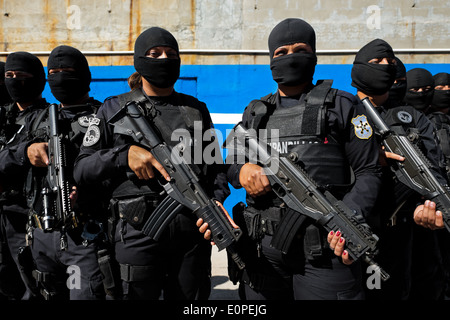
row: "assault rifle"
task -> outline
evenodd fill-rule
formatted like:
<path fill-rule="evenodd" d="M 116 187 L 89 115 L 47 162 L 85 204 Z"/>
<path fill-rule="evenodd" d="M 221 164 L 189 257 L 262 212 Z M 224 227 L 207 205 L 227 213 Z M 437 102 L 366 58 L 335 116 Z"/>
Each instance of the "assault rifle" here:
<path fill-rule="evenodd" d="M 279 156 L 266 142 L 260 142 L 256 135 L 256 130 L 248 130 L 239 122 L 234 128 L 232 133 L 227 137 L 226 146 L 231 152 L 231 156 L 245 156 L 250 162 L 254 161 L 263 168 L 270 182 L 272 190 L 284 203 L 290 210 L 286 210 L 270 245 L 286 253 L 297 231 L 306 218 L 310 218 L 316 223 L 322 226 L 327 232 L 339 230 L 345 239 L 348 253 L 353 260 L 361 259 L 373 267 L 380 275 L 382 280 L 386 281 L 390 277 L 373 259 L 378 252 L 376 245 L 379 239 L 363 221 L 357 219 L 354 212 L 343 202 L 338 200 L 328 191 L 322 192 L 314 181 L 295 162 L 298 155 L 292 152 L 288 157 Z"/>
<path fill-rule="evenodd" d="M 62 230 L 61 248 L 65 248 L 68 244 L 64 238 L 64 230 L 66 226 L 76 227 L 77 223 L 70 199 L 70 189 L 66 174 L 67 163 L 65 146 L 58 128 L 58 104 L 51 104 L 48 109 L 49 113 L 49 130 L 50 134 L 48 144 L 48 155 L 49 161 L 47 173 L 47 181 L 48 185 L 43 188 L 41 192 L 43 199 L 43 231 L 51 231 L 55 228 L 61 226 Z"/>
<path fill-rule="evenodd" d="M 198 176 L 187 162 L 180 154 L 181 144 L 172 148 L 160 139 L 158 135 L 139 109 L 136 102 L 129 102 L 107 121 L 115 126 L 115 132 L 131 135 L 134 140 L 142 146 L 148 149 L 156 159 L 164 168 L 170 176 L 171 180 L 162 184 L 167 195 L 150 216 L 142 228 L 142 232 L 153 239 L 158 240 L 165 228 L 184 206 L 190 209 L 198 218 L 202 218 L 204 222 L 208 223 L 212 238 L 220 251 L 225 248 L 239 267 L 243 269 L 245 265 L 237 253 L 235 244 L 242 234 L 241 229 L 233 227 L 223 211 L 216 203 L 214 199 L 210 198 L 200 184 Z"/>
<path fill-rule="evenodd" d="M 445 227 L 450 233 L 450 194 L 448 188 L 442 186 L 430 170 L 431 164 L 419 148 L 415 145 L 405 136 L 396 134 L 388 126 L 367 97 L 361 100 L 383 141 L 384 146 L 386 151 L 398 154 L 406 159 L 403 161 L 391 161 L 390 166 L 399 181 L 425 198 L 436 203 L 436 208 L 442 212 Z"/>

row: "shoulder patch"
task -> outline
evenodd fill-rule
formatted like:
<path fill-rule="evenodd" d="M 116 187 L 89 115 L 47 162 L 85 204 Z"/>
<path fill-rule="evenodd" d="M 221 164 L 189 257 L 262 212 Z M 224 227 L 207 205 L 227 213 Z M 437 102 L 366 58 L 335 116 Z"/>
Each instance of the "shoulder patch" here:
<path fill-rule="evenodd" d="M 359 115 L 357 116 L 351 120 L 351 122 L 354 126 L 355 135 L 360 139 L 368 139 L 372 136 L 373 132 L 372 128 L 368 122 L 367 117 L 364 115 Z"/>
<path fill-rule="evenodd" d="M 402 110 L 397 113 L 397 118 L 403 123 L 408 124 L 412 122 L 413 120 L 413 118 L 411 114 L 406 111 Z"/>
<path fill-rule="evenodd" d="M 94 119 L 95 117 L 95 115 L 93 114 L 89 115 L 85 115 L 78 118 L 78 122 L 80 126 L 88 128 L 91 123 L 91 119 Z"/>
<path fill-rule="evenodd" d="M 90 119 L 88 128 L 83 139 L 83 146 L 84 146 L 88 147 L 96 144 L 100 139 L 100 130 L 98 126 L 100 122 L 100 119 L 94 117 Z"/>

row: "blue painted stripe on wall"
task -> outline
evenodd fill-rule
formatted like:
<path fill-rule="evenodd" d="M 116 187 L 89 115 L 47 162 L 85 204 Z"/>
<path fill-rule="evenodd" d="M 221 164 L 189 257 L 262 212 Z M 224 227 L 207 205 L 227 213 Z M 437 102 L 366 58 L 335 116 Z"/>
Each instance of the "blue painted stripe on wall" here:
<path fill-rule="evenodd" d="M 180 78 L 176 85 L 176 90 L 195 96 L 206 103 L 211 113 L 242 113 L 246 105 L 253 99 L 261 97 L 276 90 L 276 84 L 272 79 L 270 70 L 268 65 L 183 65 L 181 69 Z M 101 101 L 110 96 L 128 91 L 127 79 L 134 71 L 134 66 L 92 66 L 91 70 L 92 74 L 91 95 Z M 356 90 L 352 87 L 350 75 L 352 64 L 345 65 L 317 65 L 314 80 L 323 79 L 334 79 L 334 87 L 355 94 Z M 418 67 L 425 68 L 433 74 L 440 72 L 450 72 L 450 64 L 406 64 L 407 70 Z M 47 84 L 43 94 L 50 102 L 54 102 Z"/>
<path fill-rule="evenodd" d="M 276 84 L 272 79 L 269 65 L 183 65 L 181 69 L 180 77 L 175 87 L 177 91 L 192 95 L 206 103 L 213 117 L 217 114 L 226 113 L 233 114 L 229 119 L 239 119 L 245 107 L 251 100 L 259 98 L 276 90 Z M 90 68 L 92 73 L 91 96 L 101 101 L 110 96 L 129 91 L 126 78 L 135 71 L 133 66 L 94 66 Z M 325 79 L 334 79 L 333 87 L 356 94 L 356 90 L 351 85 L 351 80 L 350 76 L 352 65 L 317 65 L 314 80 Z M 405 64 L 407 70 L 419 67 L 427 69 L 433 74 L 441 72 L 450 72 L 450 64 Z M 239 201 L 243 201 L 245 194 L 242 190 L 233 190 L 232 194 L 225 203 L 225 208 L 231 213 L 232 206 Z M 234 123 L 219 122 L 214 126 L 222 132 L 224 138 L 227 130 L 231 129 Z M 52 96 L 47 83 L 43 96 L 50 102 L 56 102 Z"/>

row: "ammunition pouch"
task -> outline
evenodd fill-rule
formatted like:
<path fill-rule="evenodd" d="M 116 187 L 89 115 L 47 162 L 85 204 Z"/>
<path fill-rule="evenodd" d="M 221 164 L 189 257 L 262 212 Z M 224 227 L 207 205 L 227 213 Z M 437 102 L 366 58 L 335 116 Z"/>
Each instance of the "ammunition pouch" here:
<path fill-rule="evenodd" d="M 273 236 L 276 231 L 284 211 L 284 209 L 279 207 L 271 207 L 267 209 L 261 210 L 255 208 L 248 205 L 243 212 L 243 217 L 247 231 L 249 236 L 251 240 L 259 241 L 266 235 Z"/>
<path fill-rule="evenodd" d="M 120 218 L 123 219 L 134 228 L 138 230 L 141 230 L 145 223 L 160 201 L 159 197 L 153 193 L 149 195 L 142 195 L 135 197 L 121 198 L 113 198 L 110 202 L 110 207 L 111 215 L 115 221 Z M 110 239 L 114 239 L 114 237 L 110 237 Z"/>
<path fill-rule="evenodd" d="M 121 286 L 119 279 L 119 264 L 113 259 L 111 251 L 105 248 L 97 251 L 97 256 L 100 270 L 103 276 L 103 282 L 105 293 L 113 298 L 117 298 L 120 292 Z"/>
<path fill-rule="evenodd" d="M 258 243 L 265 235 L 272 236 L 276 234 L 279 225 L 286 211 L 285 208 L 279 207 L 271 207 L 263 210 L 257 209 L 251 206 L 247 206 L 242 211 L 242 222 L 244 222 L 247 233 L 250 239 Z M 322 228 L 310 223 L 305 223 L 305 225 L 296 231 L 303 239 L 303 249 L 305 257 L 310 261 L 322 258 L 324 254 L 324 249 L 328 249 L 328 243 L 326 239 L 326 234 Z M 236 216 L 233 210 L 233 218 Z M 292 238 L 296 238 L 295 234 Z"/>
<path fill-rule="evenodd" d="M 24 206 L 25 208 L 26 204 L 26 200 L 21 192 L 13 190 L 9 190 L 1 193 L 0 194 L 0 207 L 4 205 L 18 204 Z"/>
<path fill-rule="evenodd" d="M 245 257 L 245 262 L 248 267 L 243 270 L 239 269 L 236 264 L 230 256 L 228 256 L 228 275 L 230 280 L 235 284 L 239 282 L 243 282 L 249 285 L 253 288 L 260 287 L 269 280 L 265 276 L 263 280 L 259 278 L 259 274 L 255 275 L 253 271 L 250 274 L 248 268 L 253 269 L 252 266 L 257 266 L 260 252 L 262 238 L 266 235 L 272 236 L 276 231 L 284 209 L 279 207 L 272 207 L 263 210 L 257 209 L 251 206 L 247 206 L 242 202 L 239 203 L 233 207 L 233 219 L 243 232 L 242 236 L 236 244 L 236 249 L 241 257 Z"/>
<path fill-rule="evenodd" d="M 65 279 L 58 280 L 58 278 L 56 274 L 48 272 L 44 272 L 37 270 L 33 270 L 32 273 L 33 278 L 37 281 L 40 293 L 45 300 L 67 300 L 69 297 L 69 291 L 66 285 Z"/>
<path fill-rule="evenodd" d="M 303 241 L 303 248 L 304 254 L 306 259 L 310 261 L 316 260 L 322 258 L 324 255 L 324 249 L 329 248 L 327 243 L 326 236 L 323 231 L 324 229 L 316 226 L 312 224 L 308 224 L 304 230 Z"/>
<path fill-rule="evenodd" d="M 38 296 L 38 290 L 36 282 L 33 278 L 34 278 L 33 273 L 34 268 L 35 270 L 35 264 L 32 255 L 30 246 L 23 246 L 19 248 L 17 255 L 19 267 L 20 267 L 22 276 L 27 288 L 29 288 L 34 297 Z"/>

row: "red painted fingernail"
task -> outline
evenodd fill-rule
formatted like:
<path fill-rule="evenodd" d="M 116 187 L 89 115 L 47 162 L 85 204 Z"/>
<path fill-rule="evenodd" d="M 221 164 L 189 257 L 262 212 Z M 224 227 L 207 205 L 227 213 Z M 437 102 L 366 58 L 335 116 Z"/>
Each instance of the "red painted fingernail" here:
<path fill-rule="evenodd" d="M 336 234 L 336 236 L 340 236 L 341 235 L 340 231 L 337 231 Z"/>
<path fill-rule="evenodd" d="M 342 238 L 340 238 L 339 241 L 341 243 L 345 240 Z"/>
<path fill-rule="evenodd" d="M 344 249 L 343 255 L 347 255 L 349 253 L 345 250 Z"/>
<path fill-rule="evenodd" d="M 335 233 L 332 231 L 330 231 L 330 235 L 333 235 Z"/>

